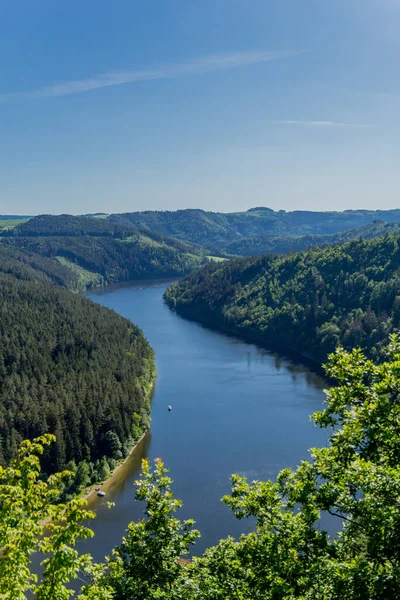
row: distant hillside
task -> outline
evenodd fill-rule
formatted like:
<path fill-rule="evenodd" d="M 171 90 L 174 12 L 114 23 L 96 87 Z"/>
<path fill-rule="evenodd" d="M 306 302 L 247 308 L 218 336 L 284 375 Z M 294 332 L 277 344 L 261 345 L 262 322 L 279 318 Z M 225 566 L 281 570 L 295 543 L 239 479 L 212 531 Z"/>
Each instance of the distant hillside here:
<path fill-rule="evenodd" d="M 340 344 L 349 349 L 356 346 L 363 347 L 372 357 L 379 357 L 382 345 L 386 344 L 389 333 L 400 328 L 400 235 L 388 235 L 368 241 L 353 241 L 341 245 L 316 248 L 282 257 L 269 256 L 238 259 L 204 267 L 168 289 L 165 298 L 170 307 L 187 316 L 214 326 L 225 328 L 263 341 L 282 345 L 312 356 L 321 361 Z"/>
<path fill-rule="evenodd" d="M 0 214 L 0 220 L 23 220 L 32 218 L 32 216 L 22 215 L 4 215 Z"/>
<path fill-rule="evenodd" d="M 93 217 L 82 216 L 64 215 L 39 215 L 17 225 L 12 231 L 8 232 L 8 236 L 98 236 L 123 237 L 129 235 L 130 232 L 136 228 L 132 225 L 125 227 L 114 224 L 105 219 Z"/>
<path fill-rule="evenodd" d="M 218 250 L 227 250 L 227 245 L 247 237 L 268 236 L 328 235 L 366 226 L 377 220 L 387 222 L 400 222 L 400 209 L 385 211 L 369 211 L 365 210 L 337 212 L 286 211 L 274 211 L 267 208 L 257 207 L 246 212 L 234 213 L 217 213 L 194 209 L 171 211 L 149 211 L 110 215 L 108 221 L 122 227 L 134 226 L 146 229 Z"/>
<path fill-rule="evenodd" d="M 229 254 L 243 256 L 257 255 L 270 253 L 277 254 L 286 254 L 292 251 L 298 251 L 309 248 L 313 246 L 321 246 L 331 244 L 343 243 L 355 239 L 370 239 L 392 233 L 400 233 L 400 223 L 385 223 L 382 221 L 375 221 L 371 224 L 360 228 L 333 234 L 319 235 L 289 236 L 264 236 L 248 237 L 229 243 L 224 247 L 224 251 Z"/>
<path fill-rule="evenodd" d="M 95 286 L 129 280 L 176 277 L 185 275 L 209 261 L 202 247 L 152 232 L 141 230 L 132 225 L 127 226 L 114 224 L 103 218 L 79 217 L 68 215 L 41 215 L 21 224 L 2 237 L 3 245 L 19 249 L 20 252 L 28 252 L 31 257 L 44 258 L 56 265 L 60 276 L 58 283 L 74 290 L 81 290 Z"/>
<path fill-rule="evenodd" d="M 141 279 L 177 277 L 187 275 L 200 266 L 220 256 L 272 254 L 284 254 L 318 245 L 333 244 L 360 238 L 367 239 L 400 231 L 400 224 L 393 222 L 374 221 L 360 228 L 325 234 L 294 235 L 285 233 L 278 236 L 270 233 L 276 228 L 285 229 L 304 229 L 307 218 L 317 230 L 342 225 L 350 220 L 367 220 L 378 213 L 365 211 L 342 213 L 293 213 L 275 212 L 269 209 L 256 208 L 244 213 L 220 214 L 194 210 L 171 212 L 151 212 L 106 216 L 40 215 L 3 231 L 2 238 L 3 244 L 28 253 L 30 262 L 36 261 L 38 270 L 42 269 L 55 282 L 76 291 L 109 283 Z M 400 211 L 383 211 L 388 218 L 395 218 Z M 187 238 L 201 240 L 204 246 L 190 242 Z M 269 230 L 262 235 L 254 235 L 260 230 Z M 48 263 L 40 263 L 40 258 L 46 258 Z M 324 221 L 318 224 L 315 215 Z"/>

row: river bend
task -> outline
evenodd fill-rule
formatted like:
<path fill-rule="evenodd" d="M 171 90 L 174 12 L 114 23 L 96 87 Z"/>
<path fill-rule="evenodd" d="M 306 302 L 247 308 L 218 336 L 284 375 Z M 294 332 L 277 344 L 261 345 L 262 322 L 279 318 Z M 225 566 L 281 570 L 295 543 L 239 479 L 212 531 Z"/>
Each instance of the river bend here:
<path fill-rule="evenodd" d="M 180 518 L 193 517 L 202 535 L 193 552 L 200 553 L 206 547 L 229 535 L 237 536 L 249 529 L 250 523 L 237 521 L 219 499 L 230 490 L 229 474 L 237 472 L 253 479 L 275 478 L 281 468 L 298 465 L 312 445 L 326 445 L 327 433 L 315 427 L 309 420 L 309 415 L 322 407 L 324 380 L 301 363 L 234 337 L 213 331 L 201 325 L 182 318 L 167 308 L 161 299 L 168 282 L 143 282 L 122 286 L 110 287 L 86 293 L 90 299 L 112 309 L 141 326 L 156 354 L 157 378 L 153 399 L 151 431 L 118 475 L 106 489 L 106 498 L 91 501 L 98 517 L 91 525 L 95 532 L 95 538 L 81 544 L 99 560 L 119 543 L 129 521 L 141 517 L 142 506 L 134 501 L 134 481 L 139 473 L 142 457 L 161 457 L 170 469 L 175 494 L 185 503 Z M 109 511 L 106 501 L 115 501 L 115 507 Z M 173 406 L 172 412 L 167 411 L 168 404 Z"/>

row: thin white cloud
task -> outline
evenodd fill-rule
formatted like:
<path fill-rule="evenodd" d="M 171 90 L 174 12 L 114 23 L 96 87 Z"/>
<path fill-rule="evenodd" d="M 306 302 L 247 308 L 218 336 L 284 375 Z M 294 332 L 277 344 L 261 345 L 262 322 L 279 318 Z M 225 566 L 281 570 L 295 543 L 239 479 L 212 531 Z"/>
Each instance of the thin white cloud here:
<path fill-rule="evenodd" d="M 194 61 L 162 66 L 149 70 L 133 70 L 109 72 L 83 79 L 67 81 L 53 84 L 38 89 L 12 93 L 6 93 L 0 94 L 0 101 L 7 101 L 19 98 L 35 98 L 56 97 L 86 92 L 106 87 L 160 79 L 172 79 L 190 75 L 234 69 L 246 66 L 275 60 L 300 54 L 300 51 L 260 51 L 256 52 L 241 52 L 205 57 Z"/>
<path fill-rule="evenodd" d="M 291 120 L 277 120 L 279 121 L 274 121 L 274 123 L 286 125 L 305 126 L 309 127 L 332 128 L 338 127 L 341 128 L 363 128 L 371 126 L 367 124 L 355 123 L 344 122 L 326 121 L 313 121 Z"/>

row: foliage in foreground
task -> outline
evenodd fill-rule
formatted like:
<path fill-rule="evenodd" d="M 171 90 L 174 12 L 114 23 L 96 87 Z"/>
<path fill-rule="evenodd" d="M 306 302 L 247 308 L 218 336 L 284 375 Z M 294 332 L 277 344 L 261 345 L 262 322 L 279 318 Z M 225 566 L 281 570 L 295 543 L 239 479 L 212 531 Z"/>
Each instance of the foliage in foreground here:
<path fill-rule="evenodd" d="M 327 409 L 312 416 L 317 425 L 332 429 L 329 447 L 311 450 L 312 461 L 303 461 L 296 470 L 284 469 L 275 482 L 249 482 L 235 474 L 232 478 L 232 493 L 223 499 L 238 519 L 254 517 L 255 530 L 236 541 L 229 537 L 190 562 L 181 560 L 198 535 L 191 521 L 181 522 L 173 515 L 180 505 L 170 491 L 171 482 L 161 461 L 157 459 L 154 472 L 145 461 L 142 478 L 137 487 L 136 498 L 146 502 L 145 520 L 129 524 L 126 536 L 105 565 L 93 565 L 89 556 L 80 556 L 74 549 L 76 538 L 91 535 L 81 522 L 88 515 L 78 500 L 62 506 L 54 504 L 52 487 L 61 474 L 46 482 L 39 481 L 38 455 L 49 441 L 47 437 L 23 444 L 18 460 L 0 472 L 0 543 L 4 549 L 0 562 L 0 600 L 20 600 L 28 587 L 35 589 L 35 579 L 29 571 L 29 554 L 38 547 L 49 553 L 42 582 L 35 590 L 37 598 L 57 600 L 69 597 L 65 585 L 83 569 L 89 582 L 80 597 L 121 600 L 232 600 L 342 600 L 394 600 L 400 596 L 400 412 L 400 340 L 392 335 L 387 362 L 378 365 L 366 358 L 359 349 L 348 353 L 340 349 L 330 357 L 326 373 L 338 383 L 327 392 Z M 321 528 L 319 518 L 328 512 L 337 523 L 339 533 L 333 541 Z M 49 517 L 64 524 L 51 527 L 51 536 L 40 540 L 41 521 Z"/>
<path fill-rule="evenodd" d="M 69 598 L 71 594 L 67 587 L 68 582 L 82 572 L 92 577 L 92 584 L 78 598 L 90 597 L 108 600 L 112 598 L 111 590 L 103 582 L 99 586 L 98 581 L 103 572 L 101 566 L 93 565 L 90 555 L 79 555 L 74 547 L 78 539 L 83 539 L 93 536 L 92 531 L 83 525 L 83 521 L 95 515 L 84 509 L 84 501 L 77 499 L 64 504 L 57 503 L 59 496 L 58 488 L 62 480 L 72 474 L 65 472 L 50 476 L 46 482 L 40 479 L 40 458 L 46 446 L 55 441 L 55 437 L 49 434 L 38 438 L 32 442 L 26 441 L 21 444 L 17 458 L 12 460 L 10 466 L 6 468 L 0 467 L 0 546 L 2 550 L 0 560 L 0 600 L 24 600 L 26 591 L 33 591 L 37 600 L 63 600 Z M 33 553 L 41 551 L 49 555 L 43 561 L 44 572 L 39 584 L 37 574 L 32 572 L 30 558 Z M 41 537 L 44 522 L 49 532 L 48 537 Z"/>

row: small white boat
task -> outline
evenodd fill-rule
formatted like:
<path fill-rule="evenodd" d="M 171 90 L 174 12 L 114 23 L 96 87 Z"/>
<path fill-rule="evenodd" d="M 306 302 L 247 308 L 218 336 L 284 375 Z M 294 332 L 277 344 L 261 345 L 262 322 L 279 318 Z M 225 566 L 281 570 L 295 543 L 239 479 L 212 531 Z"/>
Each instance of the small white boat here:
<path fill-rule="evenodd" d="M 105 492 L 103 491 L 98 491 L 97 495 L 100 497 L 104 497 L 105 496 Z"/>
<path fill-rule="evenodd" d="M 170 404 L 168 407 L 168 411 L 172 411 L 172 407 Z"/>

